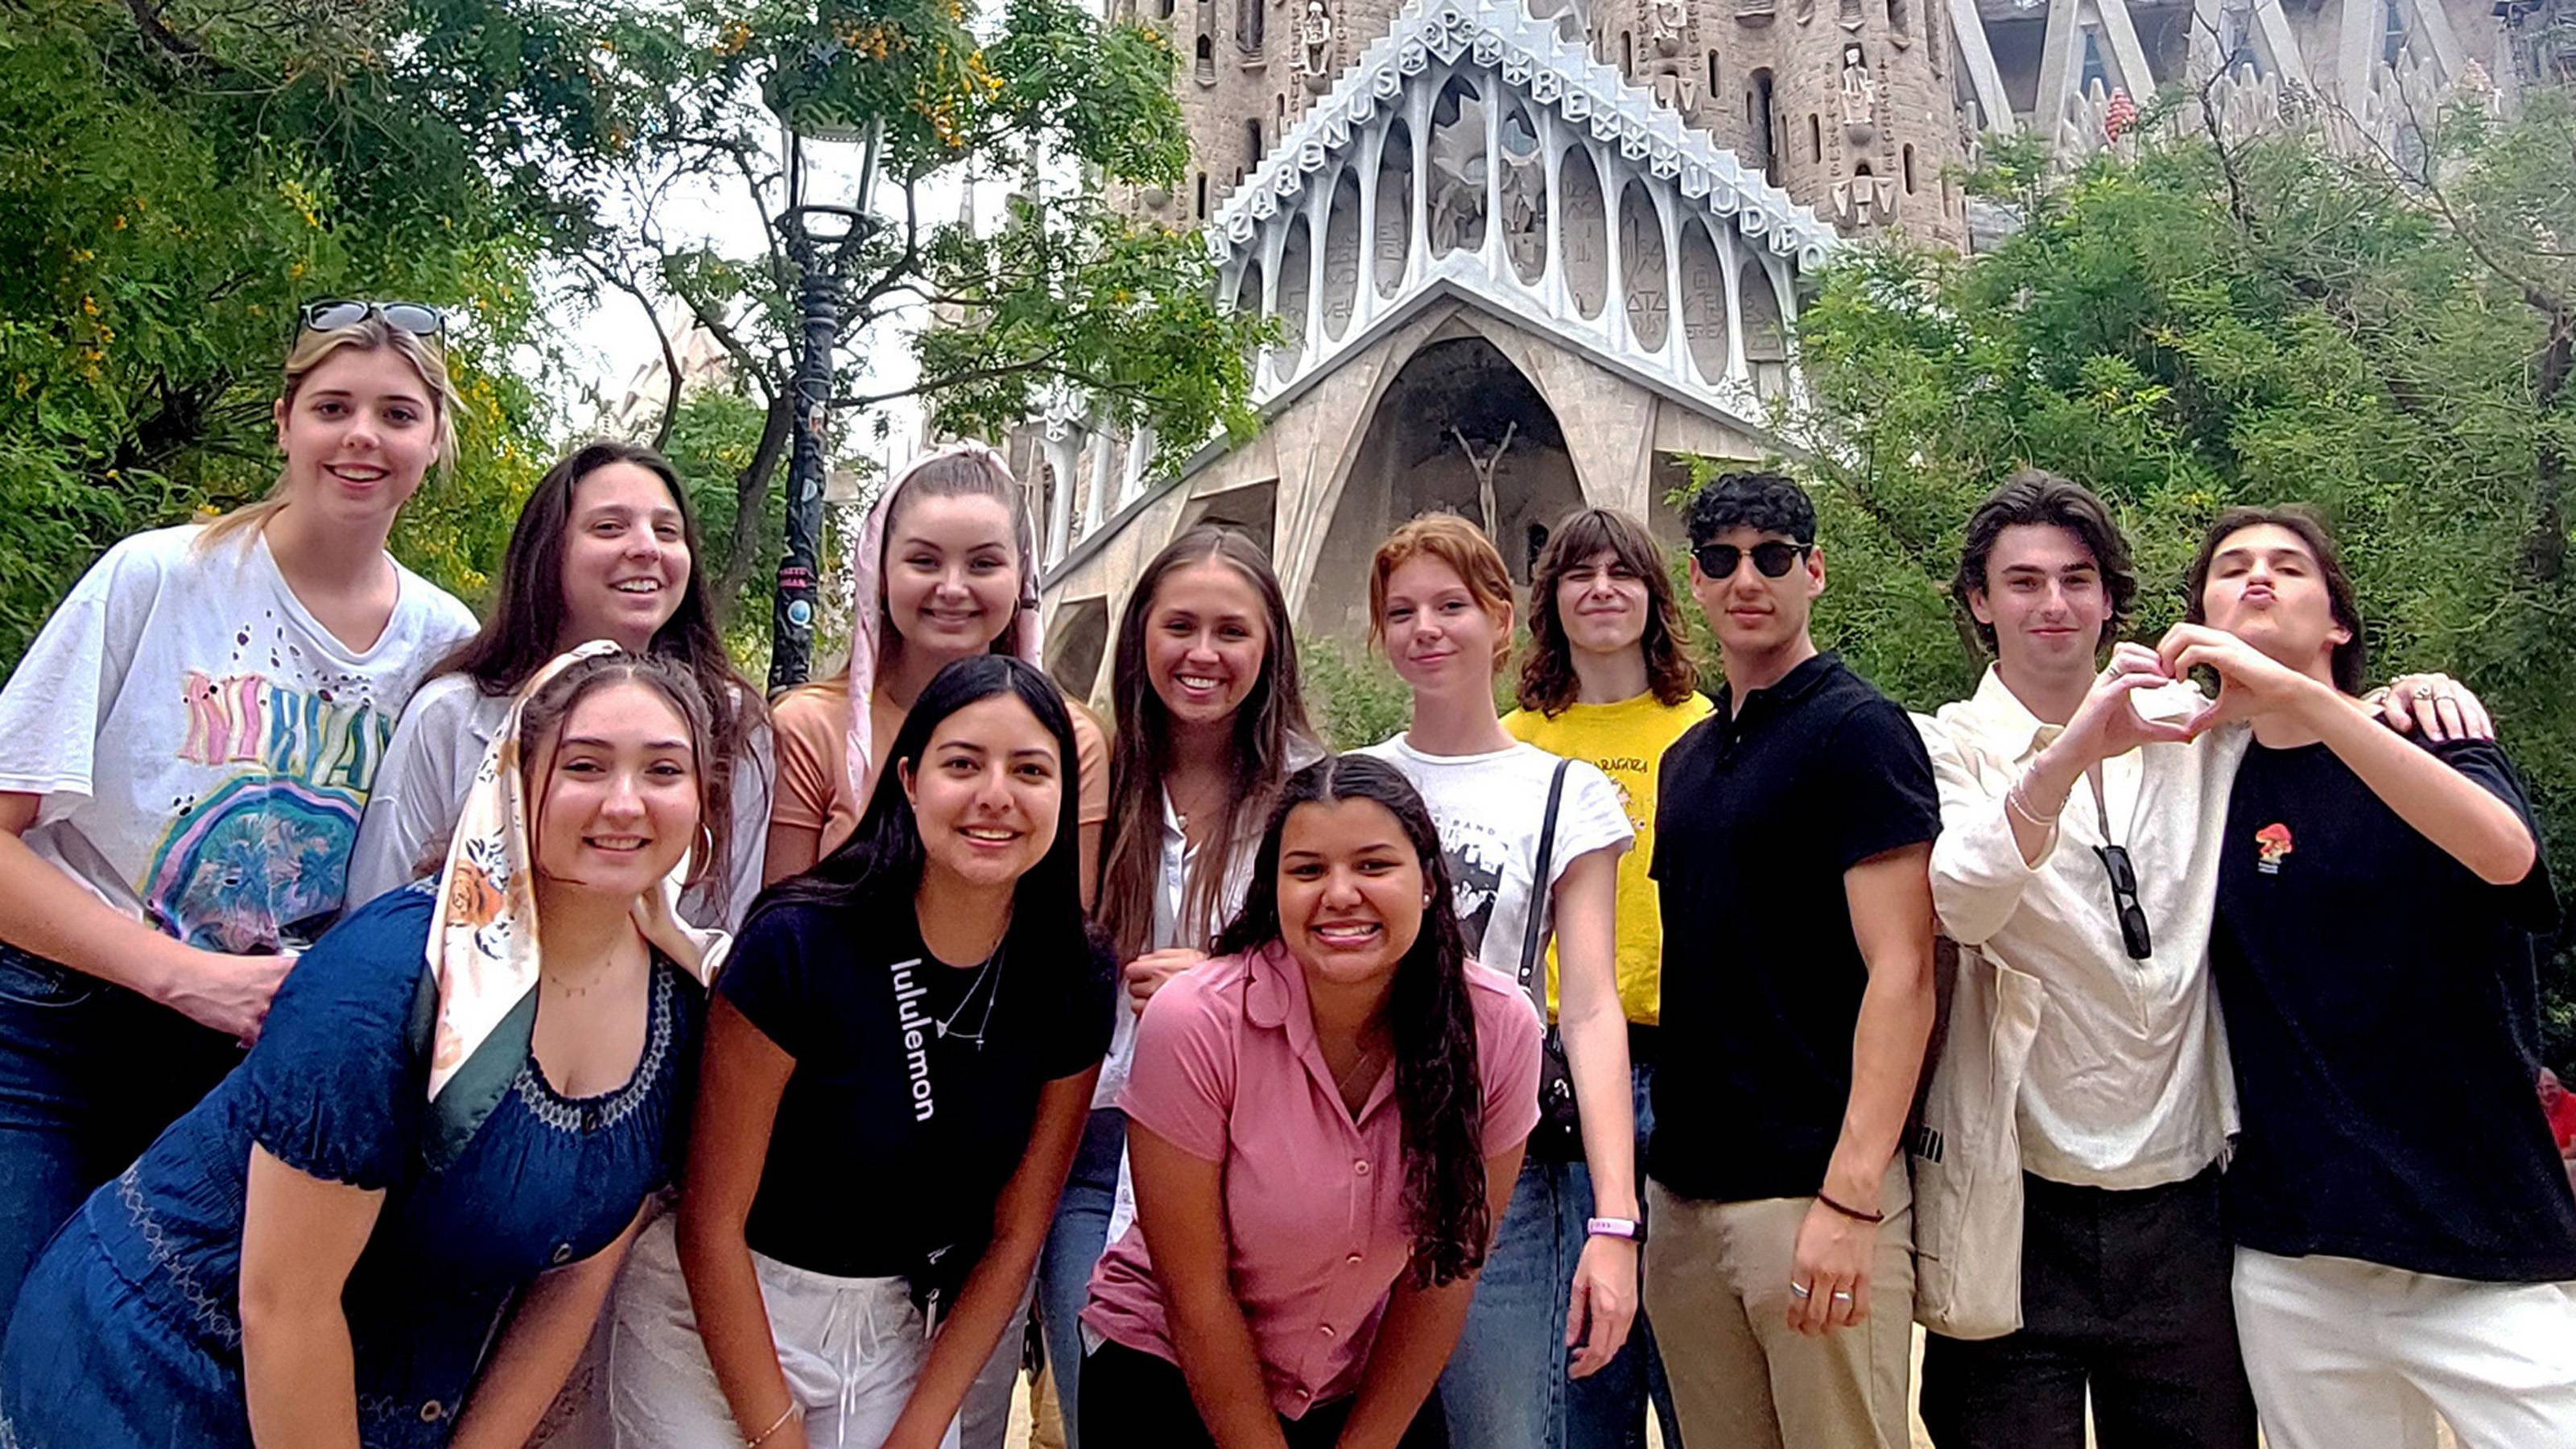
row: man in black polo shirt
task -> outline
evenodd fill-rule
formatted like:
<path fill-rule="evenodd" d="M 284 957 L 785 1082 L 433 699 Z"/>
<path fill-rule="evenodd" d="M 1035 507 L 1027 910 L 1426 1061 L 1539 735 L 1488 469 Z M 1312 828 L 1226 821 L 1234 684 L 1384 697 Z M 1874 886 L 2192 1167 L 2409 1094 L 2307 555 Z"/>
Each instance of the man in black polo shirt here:
<path fill-rule="evenodd" d="M 1664 922 L 1662 1019 L 1667 1049 L 1654 1088 L 1647 1285 L 1686 1442 L 1697 1445 L 1773 1444 L 1785 1449 L 1902 1449 L 1907 1444 L 1912 1292 L 1910 1185 L 1896 1152 L 1932 1024 L 1932 902 L 1926 867 L 1941 818 L 1928 755 L 1905 712 L 1812 642 L 1807 620 L 1826 578 L 1810 499 L 1785 476 L 1724 474 L 1690 504 L 1691 588 L 1718 637 L 1726 680 L 1713 715 L 1677 740 L 1661 761 L 1654 868 Z"/>

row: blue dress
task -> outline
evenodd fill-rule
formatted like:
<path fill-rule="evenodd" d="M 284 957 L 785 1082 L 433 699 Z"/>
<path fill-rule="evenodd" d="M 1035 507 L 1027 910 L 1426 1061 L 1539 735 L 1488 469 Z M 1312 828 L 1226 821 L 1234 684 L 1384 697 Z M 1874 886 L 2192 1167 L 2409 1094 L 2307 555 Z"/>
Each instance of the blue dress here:
<path fill-rule="evenodd" d="M 602 1251 L 629 1225 L 645 1197 L 674 1177 L 705 1004 L 698 984 L 656 956 L 645 1047 L 632 1080 L 616 1092 L 575 1101 L 556 1094 L 530 1062 L 455 1163 L 432 1171 L 422 1157 L 427 1075 L 426 1032 L 416 1026 L 432 900 L 427 884 L 391 892 L 352 914 L 311 948 L 280 989 L 260 1041 L 241 1066 L 56 1233 L 25 1285 L 0 1352 L 0 1449 L 249 1449 L 237 1302 L 246 1177 L 253 1143 L 307 1175 L 388 1193 L 342 1298 L 353 1342 L 360 1439 L 366 1449 L 413 1449 L 447 1444 L 455 1416 L 519 1294 L 540 1273 Z"/>

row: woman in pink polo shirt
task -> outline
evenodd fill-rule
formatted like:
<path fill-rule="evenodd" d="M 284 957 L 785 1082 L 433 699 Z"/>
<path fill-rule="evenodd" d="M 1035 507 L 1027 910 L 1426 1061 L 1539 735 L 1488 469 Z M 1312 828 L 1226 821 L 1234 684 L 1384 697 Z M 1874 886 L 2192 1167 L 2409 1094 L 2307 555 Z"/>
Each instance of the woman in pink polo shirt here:
<path fill-rule="evenodd" d="M 1220 956 L 1168 982 L 1144 1011 L 1124 1094 L 1138 1222 L 1102 1259 L 1086 1307 L 1081 1433 L 1089 1443 L 1237 1449 L 1445 1445 L 1432 1388 L 1460 1332 L 1494 1228 L 1509 1200 L 1535 1114 L 1540 1027 L 1512 980 L 1472 964 L 1462 944 L 1435 828 L 1418 794 L 1391 765 L 1340 755 L 1292 775 L 1260 845 L 1245 911 L 1220 939 Z"/>

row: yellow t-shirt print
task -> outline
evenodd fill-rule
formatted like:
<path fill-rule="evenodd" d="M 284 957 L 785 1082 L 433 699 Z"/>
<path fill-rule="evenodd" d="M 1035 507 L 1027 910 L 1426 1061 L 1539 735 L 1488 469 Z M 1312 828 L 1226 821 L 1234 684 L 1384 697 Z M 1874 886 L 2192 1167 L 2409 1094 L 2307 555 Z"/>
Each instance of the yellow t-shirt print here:
<path fill-rule="evenodd" d="M 1576 704 L 1552 718 L 1530 710 L 1514 710 L 1501 721 L 1512 737 L 1559 755 L 1593 764 L 1607 776 L 1618 793 L 1636 836 L 1632 849 L 1619 861 L 1616 978 L 1625 1016 L 1633 1023 L 1651 1025 L 1658 1021 L 1660 998 L 1660 917 L 1656 889 L 1649 873 L 1653 852 L 1657 781 L 1662 753 L 1693 725 L 1713 712 L 1708 697 L 1695 692 L 1679 704 L 1665 705 L 1649 693 L 1611 704 Z M 1551 1017 L 1557 1005 L 1557 961 L 1553 942 L 1547 958 L 1547 991 Z"/>

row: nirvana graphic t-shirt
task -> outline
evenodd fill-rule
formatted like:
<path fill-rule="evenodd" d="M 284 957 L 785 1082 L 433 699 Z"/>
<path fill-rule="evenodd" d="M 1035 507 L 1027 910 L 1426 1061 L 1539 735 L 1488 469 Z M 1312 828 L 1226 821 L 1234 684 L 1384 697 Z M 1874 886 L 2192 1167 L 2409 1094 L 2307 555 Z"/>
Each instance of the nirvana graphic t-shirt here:
<path fill-rule="evenodd" d="M 278 572 L 262 536 L 198 548 L 198 525 L 139 534 L 115 544 L 70 591 L 0 691 L 0 789 L 40 796 L 37 824 L 24 835 L 29 846 L 117 908 L 194 947 L 242 954 L 309 942 L 343 903 L 348 856 L 375 776 L 406 700 L 430 666 L 477 627 L 465 606 L 398 564 L 398 600 L 379 638 L 363 651 L 344 645 L 305 610 Z"/>
<path fill-rule="evenodd" d="M 1552 887 L 1573 859 L 1606 846 L 1628 850 L 1634 834 L 1616 791 L 1596 767 L 1576 760 L 1566 772 L 1548 881 L 1532 880 L 1550 783 L 1560 757 L 1526 744 L 1476 755 L 1444 756 L 1421 753 L 1402 734 L 1356 752 L 1384 760 L 1405 775 L 1423 797 L 1438 830 L 1467 949 L 1481 963 L 1516 979 L 1529 911 L 1540 910 L 1543 943 L 1552 927 L 1547 915 Z"/>
<path fill-rule="evenodd" d="M 958 1278 L 982 1249 L 995 1201 L 1027 1149 L 1039 1092 L 1047 1081 L 1081 1073 L 1099 1062 L 1110 1037 L 1112 973 L 1107 951 L 1078 935 L 1053 952 L 1013 954 L 1007 946 L 990 960 L 960 966 L 926 951 L 909 897 L 849 907 L 793 902 L 764 905 L 746 922 L 716 992 L 796 1061 L 775 1117 L 770 1151 L 745 1228 L 750 1248 L 797 1268 L 842 1277 L 914 1276 L 928 1254 L 947 1250 L 940 1267 Z M 850 1193 L 853 1163 L 882 1191 Z"/>
<path fill-rule="evenodd" d="M 2536 1282 L 2576 1279 L 2576 1202 L 2539 1098 L 2533 932 L 2553 929 L 2557 915 L 2545 864 L 2511 886 L 2490 885 L 2399 818 L 2325 745 L 2273 750 L 2254 745 L 2232 786 L 2211 953 L 2240 1090 L 2243 1131 L 2226 1183 L 2237 1241 L 2280 1256 L 2326 1254 L 2457 1279 Z M 2425 747 L 2530 820 L 2528 797 L 2503 753 L 2488 741 L 2453 741 Z"/>

